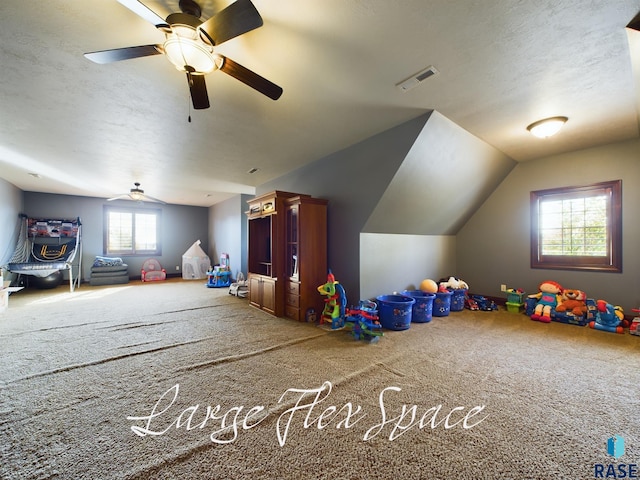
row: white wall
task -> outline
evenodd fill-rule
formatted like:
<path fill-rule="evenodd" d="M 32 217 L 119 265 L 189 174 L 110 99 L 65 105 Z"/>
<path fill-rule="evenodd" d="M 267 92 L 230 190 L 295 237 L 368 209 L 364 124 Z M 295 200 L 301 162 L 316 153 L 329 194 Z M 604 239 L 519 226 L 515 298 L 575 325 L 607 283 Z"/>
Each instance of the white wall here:
<path fill-rule="evenodd" d="M 22 191 L 7 181 L 0 179 L 0 266 L 7 264 L 15 250 L 19 229 L 18 214 L 22 212 L 23 208 L 23 198 Z"/>
<path fill-rule="evenodd" d="M 430 278 L 436 281 L 443 277 L 448 277 L 456 274 L 456 236 L 438 236 L 395 234 L 383 234 L 361 233 L 360 238 L 360 274 L 361 298 L 352 298 L 347 290 L 347 297 L 350 304 L 354 304 L 361 300 L 374 298 L 380 295 L 390 294 L 395 291 L 399 292 L 406 289 L 416 289 L 422 280 Z"/>

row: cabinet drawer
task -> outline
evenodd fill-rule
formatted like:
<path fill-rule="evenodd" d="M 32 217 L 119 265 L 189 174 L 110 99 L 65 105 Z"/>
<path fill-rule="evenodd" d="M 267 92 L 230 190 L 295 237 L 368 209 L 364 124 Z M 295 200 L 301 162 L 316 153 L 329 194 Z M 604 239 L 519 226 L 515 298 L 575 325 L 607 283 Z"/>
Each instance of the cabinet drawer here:
<path fill-rule="evenodd" d="M 300 310 L 289 305 L 285 306 L 285 316 L 288 318 L 298 321 L 300 321 Z"/>
<path fill-rule="evenodd" d="M 287 282 L 286 285 L 285 289 L 287 294 L 299 295 L 299 283 L 291 282 Z"/>
<path fill-rule="evenodd" d="M 286 297 L 286 303 L 289 307 L 290 306 L 298 308 L 300 299 L 299 295 L 287 294 Z"/>

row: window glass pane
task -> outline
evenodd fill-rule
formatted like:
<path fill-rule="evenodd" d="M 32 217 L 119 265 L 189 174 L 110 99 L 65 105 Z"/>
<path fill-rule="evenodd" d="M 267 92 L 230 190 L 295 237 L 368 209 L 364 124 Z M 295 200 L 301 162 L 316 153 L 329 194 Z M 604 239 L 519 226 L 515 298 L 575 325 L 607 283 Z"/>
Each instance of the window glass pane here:
<path fill-rule="evenodd" d="M 607 223 L 607 203 L 608 197 L 604 195 L 577 198 L 573 196 L 564 200 L 560 200 L 553 194 L 553 198 L 548 200 L 543 197 L 540 201 L 540 211 L 539 228 L 541 251 L 543 255 L 584 256 L 601 256 L 606 255 L 606 250 L 601 247 L 608 245 L 608 231 L 601 227 Z M 595 244 L 599 248 L 592 248 Z"/>
<path fill-rule="evenodd" d="M 157 245 L 157 239 L 156 214 L 145 214 L 135 213 L 135 251 L 152 251 L 156 249 Z"/>
<path fill-rule="evenodd" d="M 133 246 L 132 213 L 122 212 L 109 212 L 108 221 L 108 251 L 127 251 L 132 250 Z"/>

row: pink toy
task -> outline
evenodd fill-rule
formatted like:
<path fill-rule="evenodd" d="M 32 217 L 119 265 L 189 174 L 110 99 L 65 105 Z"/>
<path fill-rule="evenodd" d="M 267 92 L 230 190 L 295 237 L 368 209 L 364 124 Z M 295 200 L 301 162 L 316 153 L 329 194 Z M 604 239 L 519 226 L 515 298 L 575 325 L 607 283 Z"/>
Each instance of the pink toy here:
<path fill-rule="evenodd" d="M 538 301 L 530 318 L 542 322 L 547 323 L 551 322 L 551 310 L 555 308 L 559 303 L 563 289 L 561 285 L 554 281 L 549 280 L 541 282 L 538 288 L 539 292 L 538 294 L 530 295 L 529 298 L 536 298 Z"/>

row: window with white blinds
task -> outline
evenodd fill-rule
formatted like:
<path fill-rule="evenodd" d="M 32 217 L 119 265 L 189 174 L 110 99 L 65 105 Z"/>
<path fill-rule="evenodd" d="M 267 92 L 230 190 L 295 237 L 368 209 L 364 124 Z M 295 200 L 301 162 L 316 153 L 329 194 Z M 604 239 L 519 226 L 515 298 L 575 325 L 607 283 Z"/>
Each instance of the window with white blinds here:
<path fill-rule="evenodd" d="M 139 209 L 107 206 L 105 210 L 105 230 L 104 253 L 111 255 L 161 255 L 161 248 L 159 238 L 161 215 L 161 210 L 153 209 Z"/>

